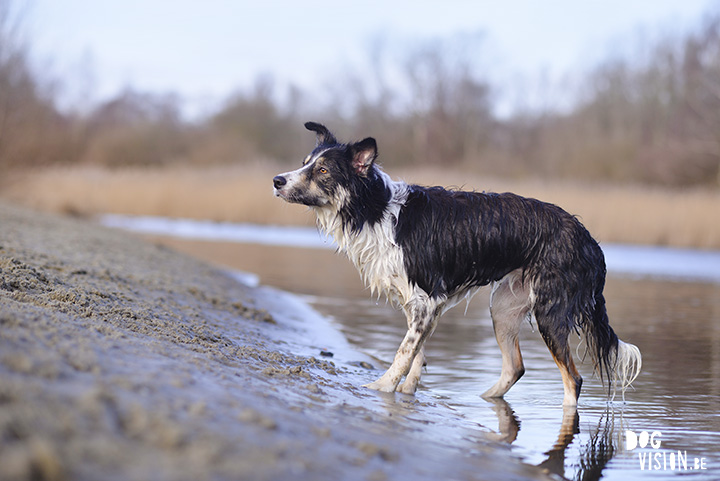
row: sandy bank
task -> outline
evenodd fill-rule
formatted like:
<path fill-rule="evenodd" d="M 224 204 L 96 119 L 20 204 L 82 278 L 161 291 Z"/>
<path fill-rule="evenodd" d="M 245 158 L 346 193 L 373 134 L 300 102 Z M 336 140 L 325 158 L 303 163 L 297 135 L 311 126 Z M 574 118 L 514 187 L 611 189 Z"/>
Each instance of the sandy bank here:
<path fill-rule="evenodd" d="M 147 480 L 259 479 L 263 480 L 420 479 L 544 479 L 539 470 L 518 463 L 504 447 L 486 442 L 477 426 L 424 396 L 381 395 L 358 387 L 378 373 L 364 367 L 367 360 L 330 332 L 305 325 L 315 314 L 289 296 L 271 290 L 244 287 L 224 273 L 191 258 L 76 219 L 61 218 L 0 204 L 0 479 Z M 320 356 L 321 347 L 335 351 L 333 359 Z"/>

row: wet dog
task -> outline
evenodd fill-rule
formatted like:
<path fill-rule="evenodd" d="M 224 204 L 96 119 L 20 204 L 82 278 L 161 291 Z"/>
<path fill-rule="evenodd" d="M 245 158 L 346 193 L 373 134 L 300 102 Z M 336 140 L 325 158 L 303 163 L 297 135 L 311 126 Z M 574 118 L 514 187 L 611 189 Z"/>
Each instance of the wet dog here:
<path fill-rule="evenodd" d="M 517 334 L 524 320 L 533 318 L 562 375 L 565 405 L 576 405 L 583 381 L 575 366 L 567 339 L 572 331 L 583 332 L 587 350 L 601 379 L 624 390 L 638 375 L 641 365 L 640 351 L 633 345 L 620 341 L 609 324 L 604 300 L 605 264 L 601 249 L 577 218 L 554 205 L 508 193 L 478 193 L 412 185 L 393 180 L 376 165 L 377 145 L 373 137 L 354 143 L 339 143 L 333 134 L 322 124 L 308 122 L 304 126 L 317 134 L 317 144 L 299 169 L 273 177 L 275 195 L 289 202 L 307 205 L 317 214 L 318 227 L 334 239 L 340 251 L 346 253 L 373 292 L 382 293 L 401 307 L 407 318 L 408 330 L 389 369 L 376 381 L 366 386 L 383 392 L 415 393 L 424 363 L 423 344 L 435 330 L 439 316 L 463 299 L 468 299 L 483 286 L 492 285 L 490 310 L 495 334 L 503 356 L 500 380 L 483 394 L 484 398 L 502 397 L 525 373 Z"/>

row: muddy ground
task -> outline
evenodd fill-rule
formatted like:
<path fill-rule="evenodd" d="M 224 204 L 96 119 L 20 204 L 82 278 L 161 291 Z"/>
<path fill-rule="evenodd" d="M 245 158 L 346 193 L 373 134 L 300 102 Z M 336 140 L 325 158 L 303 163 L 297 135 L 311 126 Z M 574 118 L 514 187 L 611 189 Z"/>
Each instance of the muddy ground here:
<path fill-rule="evenodd" d="M 426 396 L 383 395 L 359 387 L 381 373 L 382 366 L 348 346 L 322 319 L 292 296 L 269 289 L 244 286 L 226 273 L 194 259 L 83 220 L 57 217 L 0 203 L 0 480 L 227 480 L 544 479 L 543 473 L 516 460 L 505 446 L 486 440 L 483 429 Z"/>

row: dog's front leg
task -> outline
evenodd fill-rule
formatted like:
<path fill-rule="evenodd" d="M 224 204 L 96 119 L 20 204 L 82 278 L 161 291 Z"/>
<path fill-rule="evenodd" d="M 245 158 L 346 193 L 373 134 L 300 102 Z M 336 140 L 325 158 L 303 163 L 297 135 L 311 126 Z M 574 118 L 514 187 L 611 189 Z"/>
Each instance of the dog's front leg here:
<path fill-rule="evenodd" d="M 419 365 L 417 372 L 413 371 L 413 375 L 409 376 L 407 389 L 404 385 L 402 392 L 411 394 L 414 393 L 423 359 L 422 360 L 421 348 L 424 341 L 430 335 L 434 329 L 436 320 L 434 316 L 427 315 L 419 318 L 417 316 L 412 322 L 395 356 L 392 364 L 382 377 L 376 381 L 366 385 L 364 387 L 384 392 L 393 392 L 397 389 L 398 385 L 404 376 L 408 375 L 415 359 Z"/>
<path fill-rule="evenodd" d="M 422 345 L 414 358 L 410 369 L 406 377 L 405 381 L 399 384 L 396 389 L 399 392 L 412 395 L 416 390 L 422 373 L 422 369 L 425 364 L 424 348 Z"/>

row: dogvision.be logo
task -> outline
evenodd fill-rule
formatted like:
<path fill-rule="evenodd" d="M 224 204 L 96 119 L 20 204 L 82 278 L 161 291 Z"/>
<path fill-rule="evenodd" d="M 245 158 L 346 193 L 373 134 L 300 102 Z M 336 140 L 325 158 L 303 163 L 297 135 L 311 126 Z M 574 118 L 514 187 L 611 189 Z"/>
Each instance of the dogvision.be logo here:
<path fill-rule="evenodd" d="M 665 470 L 674 471 L 703 470 L 707 469 L 706 459 L 696 457 L 688 459 L 687 451 L 671 451 L 661 450 L 662 434 L 659 430 L 651 432 L 643 431 L 638 434 L 627 429 L 625 433 L 626 447 L 627 452 L 639 448 L 642 450 L 638 451 L 638 458 L 641 470 Z"/>

